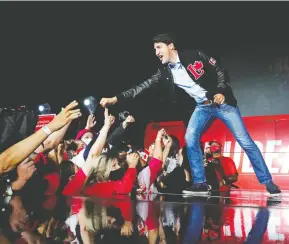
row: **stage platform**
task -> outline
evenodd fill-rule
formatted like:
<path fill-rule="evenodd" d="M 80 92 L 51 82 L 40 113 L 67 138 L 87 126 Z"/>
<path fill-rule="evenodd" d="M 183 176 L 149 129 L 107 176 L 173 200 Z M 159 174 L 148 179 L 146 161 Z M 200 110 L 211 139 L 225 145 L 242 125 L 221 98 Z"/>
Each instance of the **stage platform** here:
<path fill-rule="evenodd" d="M 25 236 L 21 230 L 15 231 L 15 224 L 20 223 L 22 212 L 30 216 L 26 220 L 30 227 L 30 234 L 35 238 L 40 238 L 41 243 L 117 243 L 212 243 L 289 243 L 289 191 L 284 191 L 280 197 L 269 197 L 264 191 L 232 190 L 230 196 L 220 196 L 215 192 L 206 197 L 175 195 L 171 194 L 159 195 L 118 196 L 108 199 L 74 197 L 72 198 L 50 196 L 40 201 L 33 199 L 25 199 L 20 197 L 12 198 L 6 207 L 2 207 L 0 243 L 30 243 L 25 241 Z M 50 230 L 49 235 L 43 231 L 48 224 L 46 231 Z M 58 240 L 60 238 L 61 242 L 51 240 Z M 70 240 L 70 242 L 63 241 Z"/>

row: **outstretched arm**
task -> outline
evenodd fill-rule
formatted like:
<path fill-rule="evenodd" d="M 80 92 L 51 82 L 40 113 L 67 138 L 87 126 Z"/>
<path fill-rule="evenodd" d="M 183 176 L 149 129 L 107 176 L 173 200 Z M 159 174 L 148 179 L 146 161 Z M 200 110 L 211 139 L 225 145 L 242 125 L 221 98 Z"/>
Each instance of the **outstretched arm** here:
<path fill-rule="evenodd" d="M 138 95 L 151 88 L 158 84 L 161 78 L 161 72 L 159 69 L 157 72 L 148 79 L 141 83 L 123 92 L 114 97 L 110 98 L 102 98 L 100 102 L 101 107 L 105 107 L 116 104 L 118 102 L 129 99 L 133 99 Z"/>
<path fill-rule="evenodd" d="M 0 174 L 8 172 L 14 168 L 30 155 L 38 148 L 41 143 L 47 139 L 50 134 L 62 128 L 73 120 L 81 116 L 80 109 L 73 109 L 79 104 L 75 101 L 67 106 L 44 128 L 39 130 L 30 136 L 23 140 L 17 143 L 6 150 L 0 155 Z"/>

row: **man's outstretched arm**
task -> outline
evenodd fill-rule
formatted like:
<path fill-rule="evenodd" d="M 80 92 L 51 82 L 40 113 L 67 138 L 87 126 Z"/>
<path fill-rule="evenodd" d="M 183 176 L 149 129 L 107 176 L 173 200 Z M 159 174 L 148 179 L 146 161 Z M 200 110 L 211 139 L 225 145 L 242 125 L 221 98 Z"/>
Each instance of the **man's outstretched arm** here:
<path fill-rule="evenodd" d="M 116 96 L 109 98 L 102 98 L 100 102 L 101 107 L 105 107 L 113 105 L 124 100 L 130 99 L 134 99 L 136 96 L 153 87 L 158 84 L 161 78 L 161 72 L 159 69 L 157 72 L 148 79 L 141 83 L 123 92 L 122 92 Z"/>

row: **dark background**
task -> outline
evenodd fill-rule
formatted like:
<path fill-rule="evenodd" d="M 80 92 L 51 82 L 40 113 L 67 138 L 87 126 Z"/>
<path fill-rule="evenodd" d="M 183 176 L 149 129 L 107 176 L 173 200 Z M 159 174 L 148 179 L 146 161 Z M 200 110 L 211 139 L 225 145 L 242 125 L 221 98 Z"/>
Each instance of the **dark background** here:
<path fill-rule="evenodd" d="M 97 98 L 113 96 L 150 76 L 157 68 L 159 62 L 154 55 L 152 37 L 161 32 L 171 32 L 175 34 L 180 49 L 200 48 L 220 60 L 222 65 L 228 70 L 234 92 L 238 100 L 241 111 L 244 116 L 277 114 L 289 113 L 288 50 L 289 17 L 288 12 L 289 3 L 285 2 L 9 2 L 0 2 L 0 9 L 0 74 L 1 90 L 0 101 L 1 107 L 25 105 L 33 109 L 39 104 L 48 102 L 55 113 L 63 106 L 75 99 L 80 101 L 91 94 Z M 141 134 L 146 123 L 150 121 L 160 121 L 170 119 L 178 120 L 178 114 L 173 114 L 169 106 L 162 106 L 153 94 L 149 96 L 141 96 L 135 102 L 114 107 L 111 111 L 115 114 L 126 109 L 130 111 L 136 116 L 139 123 L 134 130 L 138 132 L 134 134 L 137 138 Z M 96 113 L 100 121 L 102 111 L 99 107 Z M 76 125 L 81 128 L 83 120 Z"/>

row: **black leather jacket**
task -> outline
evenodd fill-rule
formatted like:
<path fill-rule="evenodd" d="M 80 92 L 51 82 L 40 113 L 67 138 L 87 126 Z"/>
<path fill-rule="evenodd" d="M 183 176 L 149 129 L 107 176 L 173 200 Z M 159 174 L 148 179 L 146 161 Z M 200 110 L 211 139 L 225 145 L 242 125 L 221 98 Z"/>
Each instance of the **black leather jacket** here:
<path fill-rule="evenodd" d="M 204 52 L 197 50 L 190 51 L 178 52 L 181 64 L 186 68 L 188 73 L 195 82 L 207 91 L 206 96 L 209 100 L 213 100 L 213 96 L 218 93 L 225 95 L 225 103 L 237 107 L 237 101 L 234 96 L 231 88 L 228 82 L 228 78 L 223 68 L 217 64 L 216 60 L 208 56 Z M 177 87 L 174 83 L 173 76 L 170 69 L 167 64 L 159 68 L 156 73 L 151 76 L 150 78 L 139 84 L 117 95 L 118 101 L 134 98 L 138 95 L 151 88 L 156 88 L 160 89 L 172 103 L 175 103 L 183 100 L 184 93 L 177 93 Z M 191 97 L 192 103 L 196 102 Z"/>

